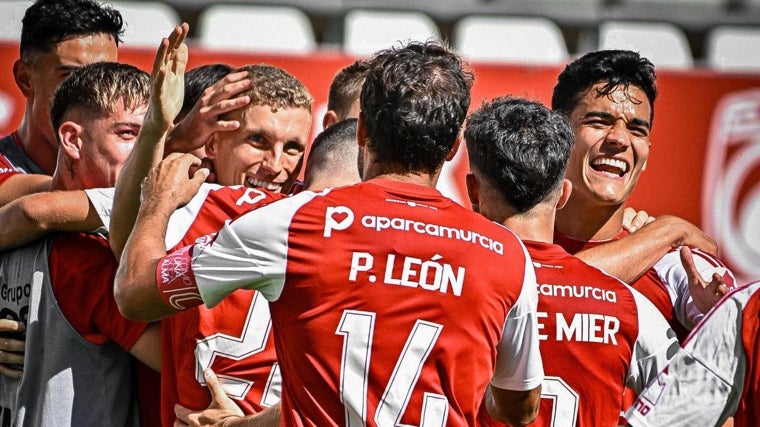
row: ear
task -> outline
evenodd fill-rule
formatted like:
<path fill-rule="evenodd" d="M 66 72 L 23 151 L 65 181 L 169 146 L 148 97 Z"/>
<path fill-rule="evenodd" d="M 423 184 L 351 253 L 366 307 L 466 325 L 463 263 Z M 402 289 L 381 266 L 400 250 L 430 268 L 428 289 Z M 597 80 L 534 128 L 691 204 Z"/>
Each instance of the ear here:
<path fill-rule="evenodd" d="M 569 199 L 570 195 L 572 191 L 572 185 L 571 181 L 567 179 L 563 179 L 561 187 L 561 192 L 556 205 L 556 209 L 558 210 L 563 208 Z"/>
<path fill-rule="evenodd" d="M 465 176 L 467 193 L 473 209 L 473 211 L 478 211 L 479 203 L 479 186 L 477 177 L 471 172 Z"/>
<path fill-rule="evenodd" d="M 31 83 L 31 74 L 29 68 L 30 66 L 19 59 L 14 62 L 13 67 L 13 73 L 15 82 L 17 86 L 22 93 L 26 98 L 32 98 L 34 93 L 33 86 Z"/>
<path fill-rule="evenodd" d="M 454 158 L 458 151 L 461 144 L 463 138 L 463 134 L 461 130 L 454 144 L 448 154 L 446 158 L 446 161 L 450 161 Z"/>
<path fill-rule="evenodd" d="M 357 142 L 360 147 L 365 147 L 367 142 L 366 139 L 366 134 L 365 121 L 364 114 L 360 112 L 358 119 L 357 126 Z"/>
<path fill-rule="evenodd" d="M 207 158 L 211 159 L 215 159 L 218 155 L 217 150 L 219 142 L 217 138 L 217 134 L 213 134 L 207 141 L 205 144 L 205 153 Z"/>
<path fill-rule="evenodd" d="M 82 127 L 78 124 L 72 121 L 67 121 L 62 123 L 58 130 L 58 135 L 60 143 L 60 148 L 66 153 L 67 157 L 74 160 L 78 160 L 80 157 L 80 152 L 82 145 L 81 135 L 82 133 Z"/>
<path fill-rule="evenodd" d="M 337 114 L 334 110 L 329 110 L 324 114 L 323 118 L 322 123 L 323 130 L 336 123 L 340 120 Z"/>

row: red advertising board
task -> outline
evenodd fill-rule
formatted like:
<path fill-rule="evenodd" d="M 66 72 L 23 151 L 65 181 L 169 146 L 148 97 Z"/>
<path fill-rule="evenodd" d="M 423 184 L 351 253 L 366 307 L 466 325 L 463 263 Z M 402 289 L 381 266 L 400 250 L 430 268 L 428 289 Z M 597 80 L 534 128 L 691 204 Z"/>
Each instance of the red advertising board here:
<path fill-rule="evenodd" d="M 760 74 L 731 74 L 697 69 L 688 71 L 659 70 L 659 97 L 656 103 L 649 162 L 630 201 L 630 205 L 654 215 L 669 214 L 680 216 L 705 228 L 719 241 L 722 257 L 744 281 L 760 279 Z M 283 67 L 305 83 L 315 98 L 314 132 L 319 132 L 329 84 L 335 72 L 355 59 L 335 52 L 323 52 L 302 56 L 257 55 L 202 50 L 190 45 L 190 67 L 213 62 L 224 62 L 234 66 L 262 62 Z M 552 90 L 561 66 L 548 66 L 472 64 L 476 75 L 472 101 L 472 108 L 493 97 L 508 94 L 525 97 L 549 104 Z M 23 99 L 13 80 L 12 65 L 18 54 L 18 44 L 0 44 L 0 134 L 5 135 L 13 131 L 23 115 Z M 464 188 L 464 175 L 467 171 L 466 156 L 462 152 L 444 169 L 439 189 L 464 205 L 468 205 Z M 120 48 L 120 61 L 133 64 L 149 72 L 154 52 L 148 49 Z"/>

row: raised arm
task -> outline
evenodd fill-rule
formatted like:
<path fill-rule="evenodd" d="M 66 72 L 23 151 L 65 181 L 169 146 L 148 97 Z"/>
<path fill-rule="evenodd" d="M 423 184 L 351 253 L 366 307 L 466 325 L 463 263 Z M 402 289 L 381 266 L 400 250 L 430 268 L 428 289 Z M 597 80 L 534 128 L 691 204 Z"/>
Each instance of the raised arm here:
<path fill-rule="evenodd" d="M 635 232 L 623 238 L 579 252 L 576 255 L 587 263 L 603 270 L 627 283 L 631 283 L 640 277 L 655 264 L 658 260 L 672 249 L 679 246 L 685 246 L 696 247 L 709 254 L 715 254 L 717 250 L 717 244 L 711 237 L 689 222 L 678 217 L 666 215 L 658 218 Z"/>
<path fill-rule="evenodd" d="M 176 27 L 168 37 L 163 39 L 156 54 L 151 75 L 151 93 L 149 107 L 137 141 L 120 174 L 115 190 L 113 212 L 110 227 L 110 244 L 115 256 L 119 259 L 135 220 L 140 202 L 141 183 L 152 167 L 158 164 L 163 157 L 165 139 L 174 119 L 181 109 L 184 93 L 184 74 L 188 58 L 187 46 L 184 41 L 189 30 L 189 26 L 185 23 Z"/>
<path fill-rule="evenodd" d="M 0 233 L 0 251 L 17 247 L 30 242 L 51 231 L 93 231 L 103 226 L 102 221 L 83 190 L 71 191 L 47 192 L 33 194 L 20 198 L 0 208 Z"/>

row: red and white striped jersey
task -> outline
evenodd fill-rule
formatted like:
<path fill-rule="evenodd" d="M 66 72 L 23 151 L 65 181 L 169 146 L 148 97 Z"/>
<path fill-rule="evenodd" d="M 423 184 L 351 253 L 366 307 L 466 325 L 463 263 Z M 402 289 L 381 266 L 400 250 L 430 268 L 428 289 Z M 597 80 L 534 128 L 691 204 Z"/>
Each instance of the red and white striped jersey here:
<path fill-rule="evenodd" d="M 760 281 L 732 290 L 714 307 L 688 337 L 681 351 L 659 375 L 656 379 L 649 384 L 626 414 L 627 421 L 634 426 L 696 426 L 721 425 L 731 416 L 736 427 L 760 426 L 760 306 Z"/>
<path fill-rule="evenodd" d="M 233 293 L 213 309 L 200 306 L 192 307 L 162 320 L 161 412 L 163 425 L 173 425 L 175 419 L 174 405 L 178 403 L 193 410 L 206 409 L 212 400 L 203 376 L 203 369 L 213 368 L 222 383 L 226 392 L 246 414 L 253 414 L 280 401 L 280 378 L 271 330 L 271 319 L 267 302 L 257 291 L 241 290 Z M 216 231 L 227 221 L 254 209 L 285 197 L 281 194 L 241 186 L 227 187 L 204 183 L 199 191 L 188 204 L 176 211 L 170 218 L 166 239 L 167 248 L 180 247 L 191 244 L 197 238 Z M 86 192 L 106 225 L 110 220 L 113 189 L 94 189 Z"/>
<path fill-rule="evenodd" d="M 414 425 L 473 425 L 489 381 L 498 388 L 530 391 L 544 379 L 537 339 L 535 274 L 529 257 L 515 234 L 444 197 L 433 188 L 377 179 L 320 193 L 304 192 L 255 210 L 226 225 L 215 237 L 168 255 L 158 264 L 157 281 L 167 283 L 189 279 L 196 282 L 206 304 L 213 307 L 237 289 L 257 288 L 269 301 L 283 382 L 282 407 L 284 425 L 300 426 L 405 424 Z"/>
<path fill-rule="evenodd" d="M 638 392 L 657 374 L 678 351 L 679 344 L 664 318 L 644 296 L 619 280 L 569 254 L 558 245 L 531 241 L 524 241 L 536 269 L 539 298 L 538 304 L 540 348 L 544 364 L 545 378 L 542 384 L 541 406 L 534 426 L 573 427 L 617 426 L 623 404 L 623 393 L 626 385 Z"/>

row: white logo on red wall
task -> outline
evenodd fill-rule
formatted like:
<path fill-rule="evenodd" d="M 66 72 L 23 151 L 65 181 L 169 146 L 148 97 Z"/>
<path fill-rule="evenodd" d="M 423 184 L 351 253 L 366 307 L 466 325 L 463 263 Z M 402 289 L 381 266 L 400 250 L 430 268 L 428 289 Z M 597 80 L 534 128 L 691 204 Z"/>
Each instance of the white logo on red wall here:
<path fill-rule="evenodd" d="M 740 284 L 760 278 L 760 88 L 730 94 L 720 100 L 714 112 L 705 160 L 704 173 L 704 189 L 702 197 L 702 223 L 706 231 L 718 241 L 721 257 L 734 272 Z"/>
<path fill-rule="evenodd" d="M 7 128 L 13 113 L 15 104 L 13 99 L 4 92 L 0 91 L 0 129 Z"/>

